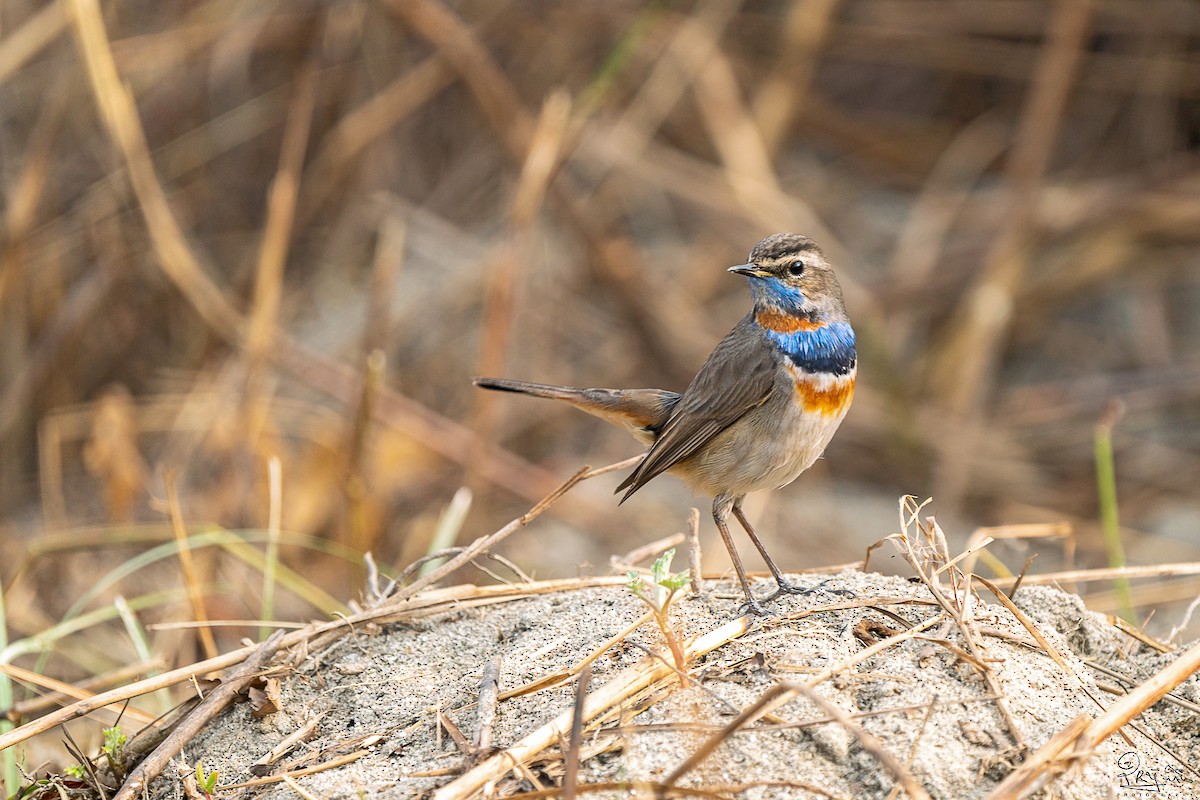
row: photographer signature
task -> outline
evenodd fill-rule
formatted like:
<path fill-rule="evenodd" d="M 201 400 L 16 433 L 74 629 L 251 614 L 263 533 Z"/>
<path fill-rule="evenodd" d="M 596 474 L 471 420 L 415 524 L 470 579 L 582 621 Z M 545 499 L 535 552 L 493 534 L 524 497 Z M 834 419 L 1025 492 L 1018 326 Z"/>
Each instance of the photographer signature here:
<path fill-rule="evenodd" d="M 1163 766 L 1143 767 L 1140 754 L 1132 750 L 1121 753 L 1117 761 L 1119 772 L 1117 789 L 1153 793 L 1158 793 L 1173 787 L 1181 787 L 1184 783 L 1184 771 L 1180 766 L 1173 764 Z"/>

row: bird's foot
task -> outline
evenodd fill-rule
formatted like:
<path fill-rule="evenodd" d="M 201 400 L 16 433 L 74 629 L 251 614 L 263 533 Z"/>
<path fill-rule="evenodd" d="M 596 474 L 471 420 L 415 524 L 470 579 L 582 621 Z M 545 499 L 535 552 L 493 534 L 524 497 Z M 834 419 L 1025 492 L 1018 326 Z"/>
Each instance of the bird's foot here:
<path fill-rule="evenodd" d="M 777 590 L 762 601 L 769 602 L 784 594 L 803 595 L 808 595 L 823 591 L 851 598 L 855 596 L 853 592 L 843 589 L 825 589 L 826 584 L 833 579 L 826 579 L 809 588 L 802 587 L 780 578 L 777 582 Z"/>
<path fill-rule="evenodd" d="M 769 616 L 769 613 L 759 600 L 748 594 L 747 601 L 740 606 L 737 613 L 738 616 L 743 616 L 752 615 L 762 617 Z"/>

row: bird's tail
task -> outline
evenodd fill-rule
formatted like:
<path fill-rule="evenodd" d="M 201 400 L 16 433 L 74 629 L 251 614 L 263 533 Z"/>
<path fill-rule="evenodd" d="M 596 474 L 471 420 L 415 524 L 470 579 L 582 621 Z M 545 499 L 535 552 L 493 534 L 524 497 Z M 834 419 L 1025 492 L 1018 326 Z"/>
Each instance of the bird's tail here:
<path fill-rule="evenodd" d="M 651 444 L 679 398 L 677 393 L 656 389 L 633 389 L 621 390 L 557 386 L 516 380 L 480 377 L 474 379 L 474 384 L 485 389 L 510 392 L 565 401 L 584 411 L 629 431 L 645 443 Z"/>

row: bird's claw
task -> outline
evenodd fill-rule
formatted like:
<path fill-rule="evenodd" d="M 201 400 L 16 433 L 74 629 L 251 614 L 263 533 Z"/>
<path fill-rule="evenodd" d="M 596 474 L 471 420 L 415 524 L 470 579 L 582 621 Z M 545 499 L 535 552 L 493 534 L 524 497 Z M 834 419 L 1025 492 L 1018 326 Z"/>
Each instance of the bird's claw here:
<path fill-rule="evenodd" d="M 756 599 L 749 595 L 747 601 L 740 606 L 738 610 L 738 616 L 745 616 L 752 615 L 760 617 L 770 616 L 768 610 Z"/>
<path fill-rule="evenodd" d="M 808 595 L 823 591 L 851 598 L 855 596 L 853 592 L 843 589 L 825 589 L 826 584 L 832 579 L 826 579 L 812 587 L 807 588 L 782 580 L 777 581 L 777 590 L 767 597 L 763 602 L 769 602 L 784 594 L 801 595 Z"/>

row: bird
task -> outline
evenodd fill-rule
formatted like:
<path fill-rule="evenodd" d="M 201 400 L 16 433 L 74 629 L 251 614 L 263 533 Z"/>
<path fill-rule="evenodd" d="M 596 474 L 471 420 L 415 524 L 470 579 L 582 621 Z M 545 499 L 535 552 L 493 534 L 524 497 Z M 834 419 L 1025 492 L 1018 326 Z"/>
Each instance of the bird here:
<path fill-rule="evenodd" d="M 499 378 L 474 378 L 480 388 L 561 400 L 629 431 L 649 448 L 642 460 L 617 488 L 621 503 L 663 472 L 675 474 L 696 491 L 713 497 L 712 517 L 731 560 L 746 600 L 738 613 L 767 614 L 764 604 L 782 595 L 811 593 L 786 579 L 744 513 L 743 502 L 749 492 L 786 487 L 820 458 L 851 406 L 857 374 L 856 338 L 845 307 L 841 287 L 824 253 L 813 239 L 797 233 L 778 233 L 762 239 L 750 250 L 748 262 L 727 268 L 729 272 L 747 279 L 754 306 L 713 349 L 686 390 L 578 388 Z M 777 590 L 760 601 L 754 595 L 727 523 L 732 512 L 771 571 Z"/>

